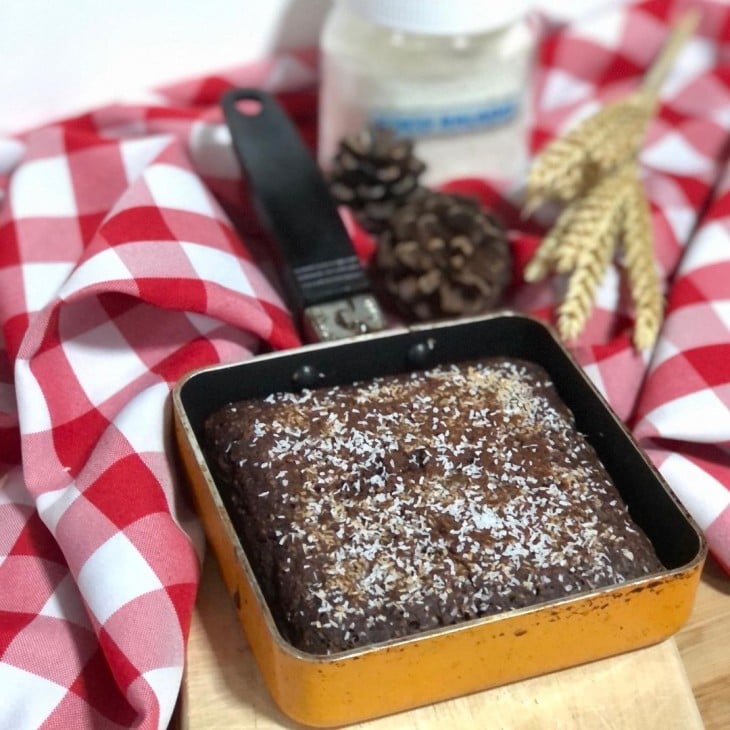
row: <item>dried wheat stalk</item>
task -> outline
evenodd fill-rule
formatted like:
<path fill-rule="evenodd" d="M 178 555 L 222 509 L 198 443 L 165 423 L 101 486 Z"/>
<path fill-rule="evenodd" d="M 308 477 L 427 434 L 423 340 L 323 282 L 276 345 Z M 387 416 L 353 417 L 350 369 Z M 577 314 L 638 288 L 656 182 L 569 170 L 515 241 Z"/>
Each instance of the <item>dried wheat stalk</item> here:
<path fill-rule="evenodd" d="M 526 281 L 534 282 L 544 278 L 551 272 L 568 273 L 574 270 L 580 252 L 585 249 L 592 249 L 595 238 L 602 236 L 601 229 L 602 222 L 615 206 L 621 176 L 613 172 L 603 178 L 581 198 L 568 205 L 560 214 L 555 224 L 544 238 L 540 246 L 526 267 L 524 277 Z"/>
<path fill-rule="evenodd" d="M 597 178 L 617 164 L 637 155 L 647 124 L 655 111 L 659 90 L 678 52 L 694 31 L 700 16 L 693 11 L 685 14 L 675 25 L 669 38 L 644 78 L 639 89 L 625 98 L 605 105 L 564 135 L 555 139 L 544 148 L 530 170 L 526 190 L 526 212 L 534 211 L 544 200 L 553 199 L 565 202 L 576 198 L 595 182 Z"/>
<path fill-rule="evenodd" d="M 621 230 L 626 201 L 632 189 L 624 167 L 605 176 L 587 193 L 573 213 L 571 223 L 562 240 L 565 245 L 560 247 L 556 253 L 556 268 L 560 271 L 571 274 L 564 300 L 558 309 L 557 327 L 562 339 L 574 340 L 581 332 L 592 311 L 595 292 L 605 274 L 607 268 L 613 257 Z"/>
<path fill-rule="evenodd" d="M 526 190 L 525 211 L 528 215 L 548 199 L 566 202 L 580 197 L 604 174 L 620 163 L 637 155 L 648 122 L 654 110 L 656 100 L 640 91 L 626 99 L 608 104 L 562 137 L 557 138 L 546 146 L 530 169 Z"/>
<path fill-rule="evenodd" d="M 555 269 L 556 257 L 560 247 L 563 234 L 569 229 L 575 210 L 575 206 L 570 205 L 562 211 L 554 225 L 543 239 L 540 245 L 526 266 L 523 275 L 526 282 L 536 282 L 545 278 Z"/>
<path fill-rule="evenodd" d="M 608 104 L 565 135 L 546 146 L 534 163 L 528 176 L 524 213 L 529 214 L 549 198 L 568 204 L 525 269 L 525 280 L 538 281 L 553 271 L 570 275 L 565 299 L 558 309 L 558 331 L 565 340 L 575 339 L 581 332 L 590 314 L 595 291 L 613 257 L 619 238 L 623 239 L 624 257 L 636 313 L 634 344 L 639 349 L 653 345 L 661 324 L 663 306 L 659 283 L 654 268 L 649 210 L 635 164 L 647 125 L 655 110 L 659 89 L 677 53 L 696 27 L 699 17 L 696 12 L 688 12 L 675 26 L 667 42 L 638 90 L 624 99 Z"/>
<path fill-rule="evenodd" d="M 636 313 L 633 335 L 634 346 L 638 349 L 643 349 L 651 346 L 656 340 L 662 321 L 664 304 L 653 253 L 650 210 L 640 181 L 636 174 L 630 182 L 631 193 L 627 198 L 622 238 L 624 261 L 628 276 L 630 290 Z"/>

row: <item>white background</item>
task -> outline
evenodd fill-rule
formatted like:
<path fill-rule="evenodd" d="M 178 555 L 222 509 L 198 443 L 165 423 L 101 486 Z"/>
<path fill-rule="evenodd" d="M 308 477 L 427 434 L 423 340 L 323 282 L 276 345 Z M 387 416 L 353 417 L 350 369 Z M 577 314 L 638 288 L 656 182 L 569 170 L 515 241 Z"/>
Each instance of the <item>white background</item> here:
<path fill-rule="evenodd" d="M 317 42 L 319 28 L 332 0 L 0 0 L 0 134 L 15 132 L 112 101 L 133 99 L 147 88 L 229 68 L 270 54 L 275 48 L 310 46 Z M 588 12 L 591 8 L 623 0 L 555 0 L 537 3 L 549 7 L 551 13 L 567 16 Z M 482 0 L 486 3 L 505 0 Z"/>

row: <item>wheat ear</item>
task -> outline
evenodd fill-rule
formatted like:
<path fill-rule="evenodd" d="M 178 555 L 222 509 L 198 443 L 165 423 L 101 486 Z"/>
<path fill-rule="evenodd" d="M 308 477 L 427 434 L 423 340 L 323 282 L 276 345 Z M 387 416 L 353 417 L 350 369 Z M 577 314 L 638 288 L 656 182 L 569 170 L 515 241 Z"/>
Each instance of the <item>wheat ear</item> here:
<path fill-rule="evenodd" d="M 662 322 L 664 304 L 656 269 L 652 243 L 651 217 L 648 203 L 637 171 L 630 182 L 631 188 L 625 206 L 626 213 L 623 226 L 623 252 L 630 290 L 635 309 L 635 320 L 633 336 L 634 345 L 639 350 L 650 347 L 655 343 Z"/>
<path fill-rule="evenodd" d="M 526 266 L 523 275 L 526 282 L 536 282 L 542 280 L 554 270 L 556 263 L 556 258 L 562 242 L 562 237 L 569 227 L 575 211 L 573 205 L 569 205 L 561 212 L 556 221 L 549 231 L 544 237 L 540 245 Z"/>
<path fill-rule="evenodd" d="M 617 241 L 604 240 L 614 228 L 613 217 L 616 207 L 626 195 L 626 167 L 622 167 L 614 172 L 603 177 L 599 181 L 585 196 L 572 204 L 572 213 L 568 225 L 562 234 L 560 245 L 555 255 L 555 267 L 558 273 L 569 273 L 577 267 L 579 259 L 583 251 L 591 251 L 600 246 L 610 247 L 613 254 Z"/>
<path fill-rule="evenodd" d="M 548 199 L 568 201 L 580 196 L 601 176 L 626 160 L 636 156 L 644 136 L 646 127 L 654 109 L 654 99 L 643 92 L 637 92 L 626 99 L 608 104 L 567 133 L 547 145 L 531 169 L 528 178 L 524 210 L 527 215 Z"/>
<path fill-rule="evenodd" d="M 571 265 L 572 271 L 564 299 L 558 310 L 557 328 L 562 338 L 567 341 L 575 340 L 582 331 L 592 311 L 595 292 L 603 277 L 614 253 L 619 232 L 628 188 L 624 168 L 602 180 L 580 202 L 580 206 L 574 214 L 571 244 Z M 559 250 L 562 255 L 567 236 Z"/>
<path fill-rule="evenodd" d="M 699 20 L 699 13 L 690 10 L 675 24 L 668 39 L 646 75 L 640 88 L 624 99 L 607 104 L 564 135 L 550 142 L 540 153 L 530 169 L 526 186 L 526 200 L 522 214 L 528 216 L 544 202 L 549 199 L 569 201 L 581 195 L 602 174 L 624 161 L 637 155 L 649 121 L 654 113 L 660 87 L 682 46 L 694 31 Z"/>
<path fill-rule="evenodd" d="M 654 113 L 655 103 L 654 97 L 641 91 L 634 93 L 622 100 L 609 104 L 591 119 L 593 131 L 587 134 L 584 142 L 587 156 L 593 166 L 602 174 L 626 160 L 636 156 L 643 140 L 648 123 Z"/>
<path fill-rule="evenodd" d="M 587 187 L 590 174 L 586 167 L 587 157 L 580 129 L 563 137 L 558 137 L 547 145 L 536 159 L 529 172 L 526 188 L 526 202 L 523 209 L 523 215 L 528 216 L 548 198 L 565 201 L 575 198 Z"/>

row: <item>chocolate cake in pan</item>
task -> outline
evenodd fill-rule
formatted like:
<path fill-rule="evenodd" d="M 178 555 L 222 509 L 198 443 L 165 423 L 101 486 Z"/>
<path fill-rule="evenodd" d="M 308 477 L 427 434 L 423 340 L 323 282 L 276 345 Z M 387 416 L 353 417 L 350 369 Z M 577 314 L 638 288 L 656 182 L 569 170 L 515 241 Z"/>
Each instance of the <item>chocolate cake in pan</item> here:
<path fill-rule="evenodd" d="M 574 420 L 542 366 L 521 359 L 495 357 L 330 387 L 272 394 L 264 399 L 234 402 L 215 412 L 205 423 L 204 447 L 214 475 L 230 494 L 233 522 L 280 631 L 296 648 L 316 654 L 330 654 L 625 582 L 663 569 L 649 540 L 637 526 L 593 448 L 575 427 Z"/>

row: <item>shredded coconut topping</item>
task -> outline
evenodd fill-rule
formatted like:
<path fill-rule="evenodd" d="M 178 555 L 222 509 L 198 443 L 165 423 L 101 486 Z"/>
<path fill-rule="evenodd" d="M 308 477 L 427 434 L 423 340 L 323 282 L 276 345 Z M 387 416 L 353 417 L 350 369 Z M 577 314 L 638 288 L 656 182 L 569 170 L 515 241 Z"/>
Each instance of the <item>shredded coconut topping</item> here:
<path fill-rule="evenodd" d="M 576 432 L 570 412 L 560 402 L 545 372 L 530 363 L 502 359 L 450 366 L 343 387 L 271 395 L 263 402 L 242 402 L 228 407 L 236 428 L 223 416 L 215 438 L 230 441 L 219 471 L 232 475 L 241 466 L 246 477 L 233 502 L 262 521 L 253 539 L 259 547 L 264 537 L 279 548 L 262 583 L 281 602 L 284 621 L 307 621 L 303 647 L 325 652 L 456 622 L 627 579 L 657 568 L 650 559 L 635 567 L 634 557 L 645 553 L 649 542 L 638 531 L 591 446 Z"/>

